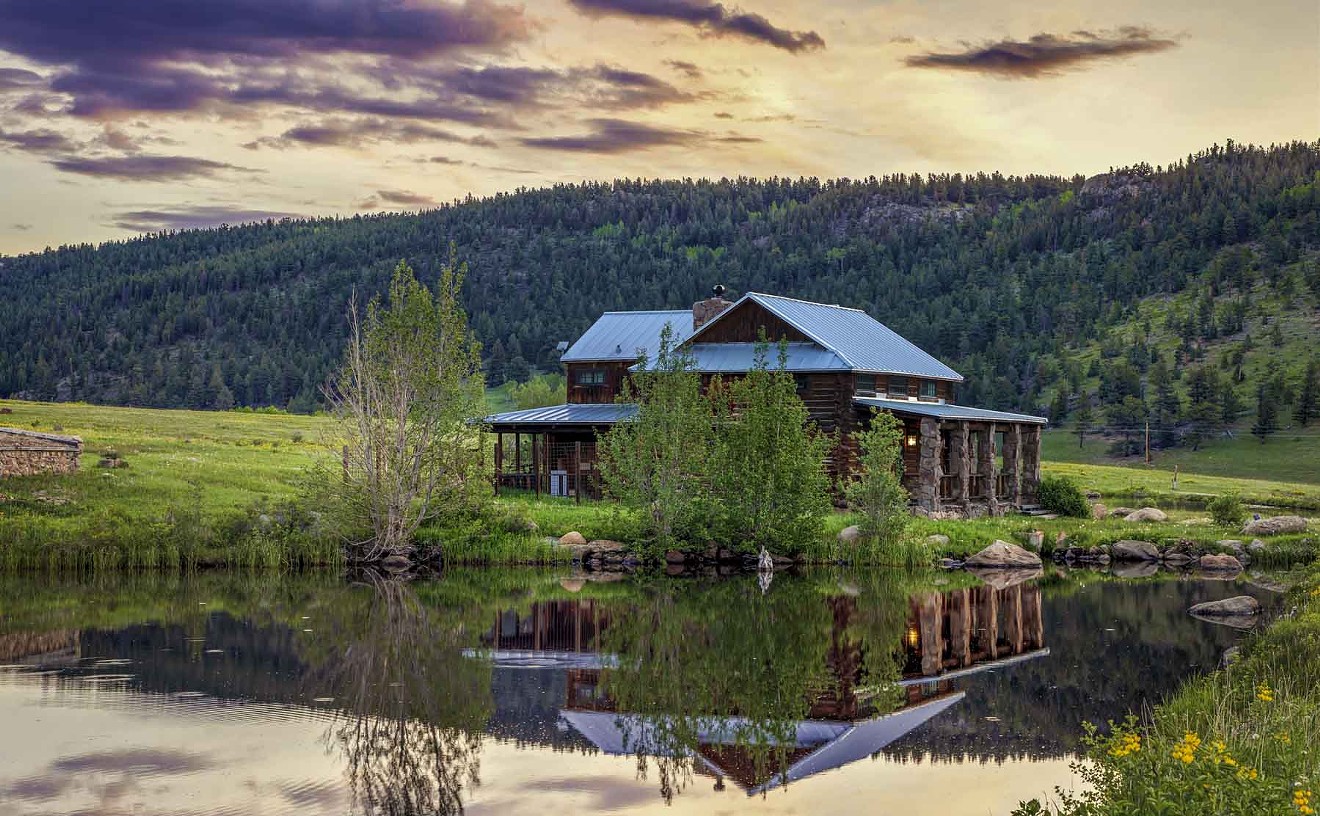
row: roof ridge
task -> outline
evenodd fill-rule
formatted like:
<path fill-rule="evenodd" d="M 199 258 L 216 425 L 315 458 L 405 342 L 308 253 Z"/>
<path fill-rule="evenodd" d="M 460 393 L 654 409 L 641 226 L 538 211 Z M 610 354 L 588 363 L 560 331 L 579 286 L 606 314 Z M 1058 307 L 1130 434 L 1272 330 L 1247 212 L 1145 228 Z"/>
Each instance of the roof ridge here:
<path fill-rule="evenodd" d="M 602 312 L 601 315 L 616 314 L 689 314 L 691 309 L 655 309 L 653 310 L 611 310 Z"/>
<path fill-rule="evenodd" d="M 840 304 L 831 304 L 780 295 L 776 295 L 758 292 L 748 292 L 745 296 L 754 296 L 799 303 L 807 305 L 851 311 L 866 314 L 866 312 L 860 308 L 844 306 Z"/>
<path fill-rule="evenodd" d="M 808 330 L 797 322 L 783 314 L 771 304 L 761 304 L 781 319 L 793 326 L 821 346 L 834 353 L 851 368 L 859 368 L 851 358 L 835 345 L 827 342 L 817 334 Z M 759 303 L 758 298 L 762 297 L 819 306 L 825 305 L 791 298 L 779 298 L 775 296 L 749 292 L 743 297 L 750 298 Z M 732 307 L 725 311 L 731 311 Z M 845 307 L 835 307 L 841 309 Z"/>

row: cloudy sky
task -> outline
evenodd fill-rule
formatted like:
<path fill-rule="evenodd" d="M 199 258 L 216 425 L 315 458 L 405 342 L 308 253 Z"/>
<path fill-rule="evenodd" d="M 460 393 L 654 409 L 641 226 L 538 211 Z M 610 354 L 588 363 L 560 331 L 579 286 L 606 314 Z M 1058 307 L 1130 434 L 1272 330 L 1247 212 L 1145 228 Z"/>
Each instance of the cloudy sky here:
<path fill-rule="evenodd" d="M 1225 138 L 1260 143 L 1320 137 L 1320 4 L 1309 0 L 1202 0 L 1059 2 L 956 0 L 529 0 L 0 0 L 0 253 L 170 229 L 281 216 L 420 209 L 462 196 L 587 179 L 756 175 L 866 176 L 897 172 L 989 171 L 1091 174 L 1132 162 L 1168 163 Z"/>

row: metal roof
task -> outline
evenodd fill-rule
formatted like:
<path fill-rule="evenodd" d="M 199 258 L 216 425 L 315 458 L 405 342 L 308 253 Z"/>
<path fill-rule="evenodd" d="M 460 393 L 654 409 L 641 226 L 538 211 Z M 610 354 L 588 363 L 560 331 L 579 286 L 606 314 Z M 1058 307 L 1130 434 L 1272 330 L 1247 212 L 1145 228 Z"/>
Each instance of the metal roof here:
<path fill-rule="evenodd" d="M 564 363 L 590 361 L 635 361 L 641 352 L 653 357 L 657 351 L 661 334 L 666 324 L 673 325 L 673 345 L 681 343 L 692 334 L 692 312 L 688 310 L 606 312 L 561 356 Z"/>
<path fill-rule="evenodd" d="M 707 373 L 733 373 L 749 371 L 755 366 L 756 343 L 698 343 L 687 346 L 694 359 L 696 371 Z M 838 354 L 813 343 L 794 342 L 787 344 L 787 371 L 797 372 L 846 371 L 851 368 Z M 772 371 L 779 368 L 778 347 L 772 344 L 767 351 L 767 364 Z"/>
<path fill-rule="evenodd" d="M 521 410 L 496 414 L 486 417 L 484 421 L 486 425 L 534 425 L 545 426 L 568 425 L 609 425 L 635 416 L 637 410 L 636 405 L 629 404 L 605 403 L 603 404 L 569 404 Z"/>
<path fill-rule="evenodd" d="M 688 339 L 696 340 L 710 327 L 737 309 L 746 301 L 751 300 L 797 328 L 825 348 L 835 352 L 852 370 L 901 374 L 954 381 L 963 381 L 961 375 L 864 312 L 856 309 L 751 292 L 704 325 Z"/>
<path fill-rule="evenodd" d="M 996 411 L 966 406 L 930 402 L 895 400 L 877 397 L 855 397 L 853 403 L 880 409 L 950 420 L 985 421 L 998 421 L 1024 423 L 1047 424 L 1047 418 L 1023 414 Z"/>

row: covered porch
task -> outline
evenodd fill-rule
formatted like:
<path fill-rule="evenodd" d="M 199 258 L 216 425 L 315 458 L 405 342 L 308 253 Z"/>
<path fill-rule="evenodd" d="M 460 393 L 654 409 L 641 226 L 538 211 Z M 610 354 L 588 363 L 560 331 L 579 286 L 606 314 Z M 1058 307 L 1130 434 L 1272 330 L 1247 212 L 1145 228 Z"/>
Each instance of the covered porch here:
<path fill-rule="evenodd" d="M 612 404 L 568 404 L 496 414 L 486 418 L 486 423 L 494 436 L 494 486 L 497 493 L 507 490 L 528 491 L 538 495 L 556 496 L 578 500 L 602 498 L 602 484 L 600 476 L 597 437 L 619 421 L 635 416 L 636 406 Z"/>
<path fill-rule="evenodd" d="M 1035 505 L 1040 481 L 1040 432 L 1046 421 L 1041 417 L 938 403 L 926 403 L 878 398 L 859 398 L 854 401 L 862 407 L 888 411 L 904 422 L 904 485 L 915 505 L 929 512 L 956 511 L 968 515 L 1001 515 L 1005 508 Z"/>

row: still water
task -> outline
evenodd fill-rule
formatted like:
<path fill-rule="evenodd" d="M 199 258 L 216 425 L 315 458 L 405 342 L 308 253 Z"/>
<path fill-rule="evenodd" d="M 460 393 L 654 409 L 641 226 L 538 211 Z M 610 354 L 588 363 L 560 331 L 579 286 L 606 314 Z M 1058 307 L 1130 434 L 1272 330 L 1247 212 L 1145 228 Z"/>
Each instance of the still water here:
<path fill-rule="evenodd" d="M 1026 582 L 1002 575 L 814 571 L 798 575 L 593 581 L 547 571 L 473 570 L 402 584 L 360 577 L 205 574 L 185 577 L 103 576 L 82 581 L 0 576 L 0 814 L 647 813 L 1007 814 L 1018 801 L 1069 786 L 1081 722 L 1115 720 L 1156 701 L 1186 677 L 1210 670 L 1241 633 L 1187 616 L 1193 603 L 1247 592 L 1271 604 L 1271 593 L 1246 583 L 1163 577 L 1124 582 L 1094 572 L 1057 572 Z"/>

